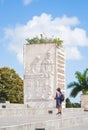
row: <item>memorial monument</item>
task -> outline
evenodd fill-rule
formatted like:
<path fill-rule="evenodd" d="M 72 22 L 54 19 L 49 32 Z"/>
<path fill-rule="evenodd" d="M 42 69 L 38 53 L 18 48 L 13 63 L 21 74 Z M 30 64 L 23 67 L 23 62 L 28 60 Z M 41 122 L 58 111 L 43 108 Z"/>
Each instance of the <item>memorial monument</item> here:
<path fill-rule="evenodd" d="M 66 93 L 65 86 L 65 65 L 64 48 L 61 46 L 59 46 L 55 43 L 45 43 L 41 44 L 25 44 L 24 47 L 24 104 L 26 104 L 30 107 L 35 108 L 55 107 L 55 101 L 54 99 L 57 86 L 58 88 L 59 86 L 64 94 Z M 64 104 L 63 106 L 65 107 L 65 103 L 62 104 Z"/>

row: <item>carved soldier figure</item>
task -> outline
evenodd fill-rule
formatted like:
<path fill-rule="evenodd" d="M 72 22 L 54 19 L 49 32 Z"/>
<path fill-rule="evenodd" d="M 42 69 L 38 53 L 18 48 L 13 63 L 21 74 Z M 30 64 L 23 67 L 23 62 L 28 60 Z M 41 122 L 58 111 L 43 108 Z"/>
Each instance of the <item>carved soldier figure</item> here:
<path fill-rule="evenodd" d="M 46 77 L 50 77 L 51 74 L 53 74 L 53 63 L 51 57 L 50 52 L 47 52 L 46 55 L 41 64 L 42 70 L 42 71 Z"/>

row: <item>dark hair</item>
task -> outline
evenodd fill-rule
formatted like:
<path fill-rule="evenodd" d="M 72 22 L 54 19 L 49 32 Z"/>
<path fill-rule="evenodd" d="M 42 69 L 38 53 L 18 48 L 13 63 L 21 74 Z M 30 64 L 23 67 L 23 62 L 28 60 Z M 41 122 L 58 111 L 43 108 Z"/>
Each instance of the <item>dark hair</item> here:
<path fill-rule="evenodd" d="M 61 92 L 61 89 L 59 88 L 55 89 L 60 92 Z"/>

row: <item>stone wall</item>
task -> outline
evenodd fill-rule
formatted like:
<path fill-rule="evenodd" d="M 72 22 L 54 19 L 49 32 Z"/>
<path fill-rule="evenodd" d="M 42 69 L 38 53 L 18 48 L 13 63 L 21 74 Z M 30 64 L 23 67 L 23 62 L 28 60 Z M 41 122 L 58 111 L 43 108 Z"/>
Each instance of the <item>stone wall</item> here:
<path fill-rule="evenodd" d="M 64 54 L 64 50 L 62 47 L 58 47 L 56 44 L 52 44 L 53 43 L 49 44 L 39 44 L 27 45 L 29 44 L 24 45 L 24 103 L 30 105 L 30 107 L 55 107 L 55 103 L 54 99 L 57 86 L 61 88 L 63 93 L 65 94 L 65 63 Z"/>
<path fill-rule="evenodd" d="M 12 103 L 7 102 L 5 103 L 0 103 L 0 108 L 11 108 L 15 109 L 22 108 L 20 109 L 27 108 L 27 105 L 26 104 L 22 104 Z"/>
<path fill-rule="evenodd" d="M 81 107 L 88 110 L 88 95 L 87 94 L 83 95 L 82 93 L 81 98 Z"/>

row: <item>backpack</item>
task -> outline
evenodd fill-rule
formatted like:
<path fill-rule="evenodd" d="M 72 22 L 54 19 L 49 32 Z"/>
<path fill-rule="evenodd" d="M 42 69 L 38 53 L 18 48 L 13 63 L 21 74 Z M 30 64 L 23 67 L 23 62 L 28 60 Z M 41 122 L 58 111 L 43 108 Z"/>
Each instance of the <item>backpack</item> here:
<path fill-rule="evenodd" d="M 60 100 L 63 101 L 64 101 L 65 98 L 63 93 L 61 93 Z"/>

